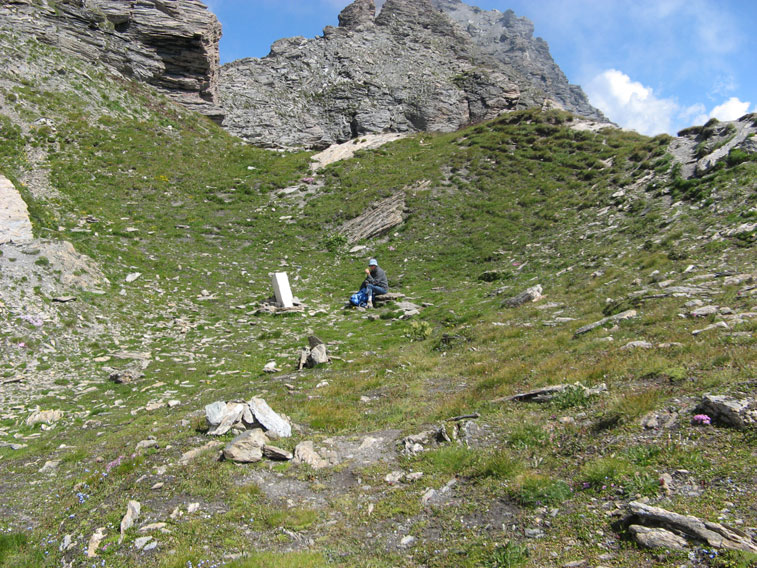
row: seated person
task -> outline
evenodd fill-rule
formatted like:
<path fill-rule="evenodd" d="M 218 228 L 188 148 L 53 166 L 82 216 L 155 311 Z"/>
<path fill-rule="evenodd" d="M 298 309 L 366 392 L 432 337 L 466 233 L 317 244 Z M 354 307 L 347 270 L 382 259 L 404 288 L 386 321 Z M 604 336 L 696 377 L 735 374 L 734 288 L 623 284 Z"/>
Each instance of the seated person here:
<path fill-rule="evenodd" d="M 386 294 L 388 290 L 388 282 L 386 274 L 378 265 L 376 259 L 370 259 L 369 263 L 369 267 L 365 269 L 366 277 L 360 288 L 365 290 L 368 297 L 367 304 L 368 308 L 373 308 L 373 299 L 374 295 Z"/>

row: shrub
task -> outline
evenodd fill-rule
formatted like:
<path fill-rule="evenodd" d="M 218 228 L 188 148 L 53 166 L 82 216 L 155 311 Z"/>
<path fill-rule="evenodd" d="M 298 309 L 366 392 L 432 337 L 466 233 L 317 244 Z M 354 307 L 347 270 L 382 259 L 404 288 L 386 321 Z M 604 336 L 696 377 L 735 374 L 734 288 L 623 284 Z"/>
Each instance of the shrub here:
<path fill-rule="evenodd" d="M 504 545 L 500 545 L 496 547 L 489 558 L 484 562 L 484 566 L 491 568 L 515 568 L 526 563 L 529 557 L 528 548 L 524 545 L 509 541 Z"/>
<path fill-rule="evenodd" d="M 414 320 L 410 322 L 407 330 L 405 336 L 412 341 L 422 341 L 428 339 L 431 335 L 433 330 L 431 324 L 425 321 Z"/>
<path fill-rule="evenodd" d="M 544 505 L 552 505 L 559 504 L 571 496 L 571 490 L 566 482 L 559 480 L 555 480 L 547 476 L 536 474 L 527 474 L 520 479 L 514 491 L 514 498 L 521 504 L 525 506 L 532 507 Z"/>

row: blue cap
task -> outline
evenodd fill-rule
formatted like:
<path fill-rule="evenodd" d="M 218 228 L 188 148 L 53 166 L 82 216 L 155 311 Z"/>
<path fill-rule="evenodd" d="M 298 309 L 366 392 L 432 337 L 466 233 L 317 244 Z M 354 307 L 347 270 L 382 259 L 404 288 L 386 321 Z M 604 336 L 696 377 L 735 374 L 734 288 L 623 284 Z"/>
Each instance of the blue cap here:
<path fill-rule="evenodd" d="M 369 266 L 378 266 L 378 264 L 377 260 L 372 258 L 372 259 L 369 260 Z"/>

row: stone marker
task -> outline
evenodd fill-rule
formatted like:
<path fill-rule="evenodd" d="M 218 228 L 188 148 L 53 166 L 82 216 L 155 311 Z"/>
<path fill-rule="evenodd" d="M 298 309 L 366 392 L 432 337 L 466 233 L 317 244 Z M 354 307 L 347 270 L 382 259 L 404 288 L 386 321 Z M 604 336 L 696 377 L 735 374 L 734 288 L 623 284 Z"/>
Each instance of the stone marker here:
<path fill-rule="evenodd" d="M 274 273 L 272 280 L 273 287 L 276 300 L 280 307 L 287 308 L 294 308 L 294 301 L 292 292 L 289 283 L 288 277 L 286 273 L 280 272 L 282 273 Z"/>

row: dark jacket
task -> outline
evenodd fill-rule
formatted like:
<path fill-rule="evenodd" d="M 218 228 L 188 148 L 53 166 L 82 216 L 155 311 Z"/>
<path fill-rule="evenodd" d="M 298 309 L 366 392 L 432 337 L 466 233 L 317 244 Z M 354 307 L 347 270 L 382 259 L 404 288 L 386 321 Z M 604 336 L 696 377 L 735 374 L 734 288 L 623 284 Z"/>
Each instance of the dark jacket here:
<path fill-rule="evenodd" d="M 380 287 L 387 291 L 389 287 L 386 274 L 384 270 L 377 266 L 374 271 L 367 275 L 362 285 L 361 284 L 361 289 L 366 287 L 369 283 Z"/>

